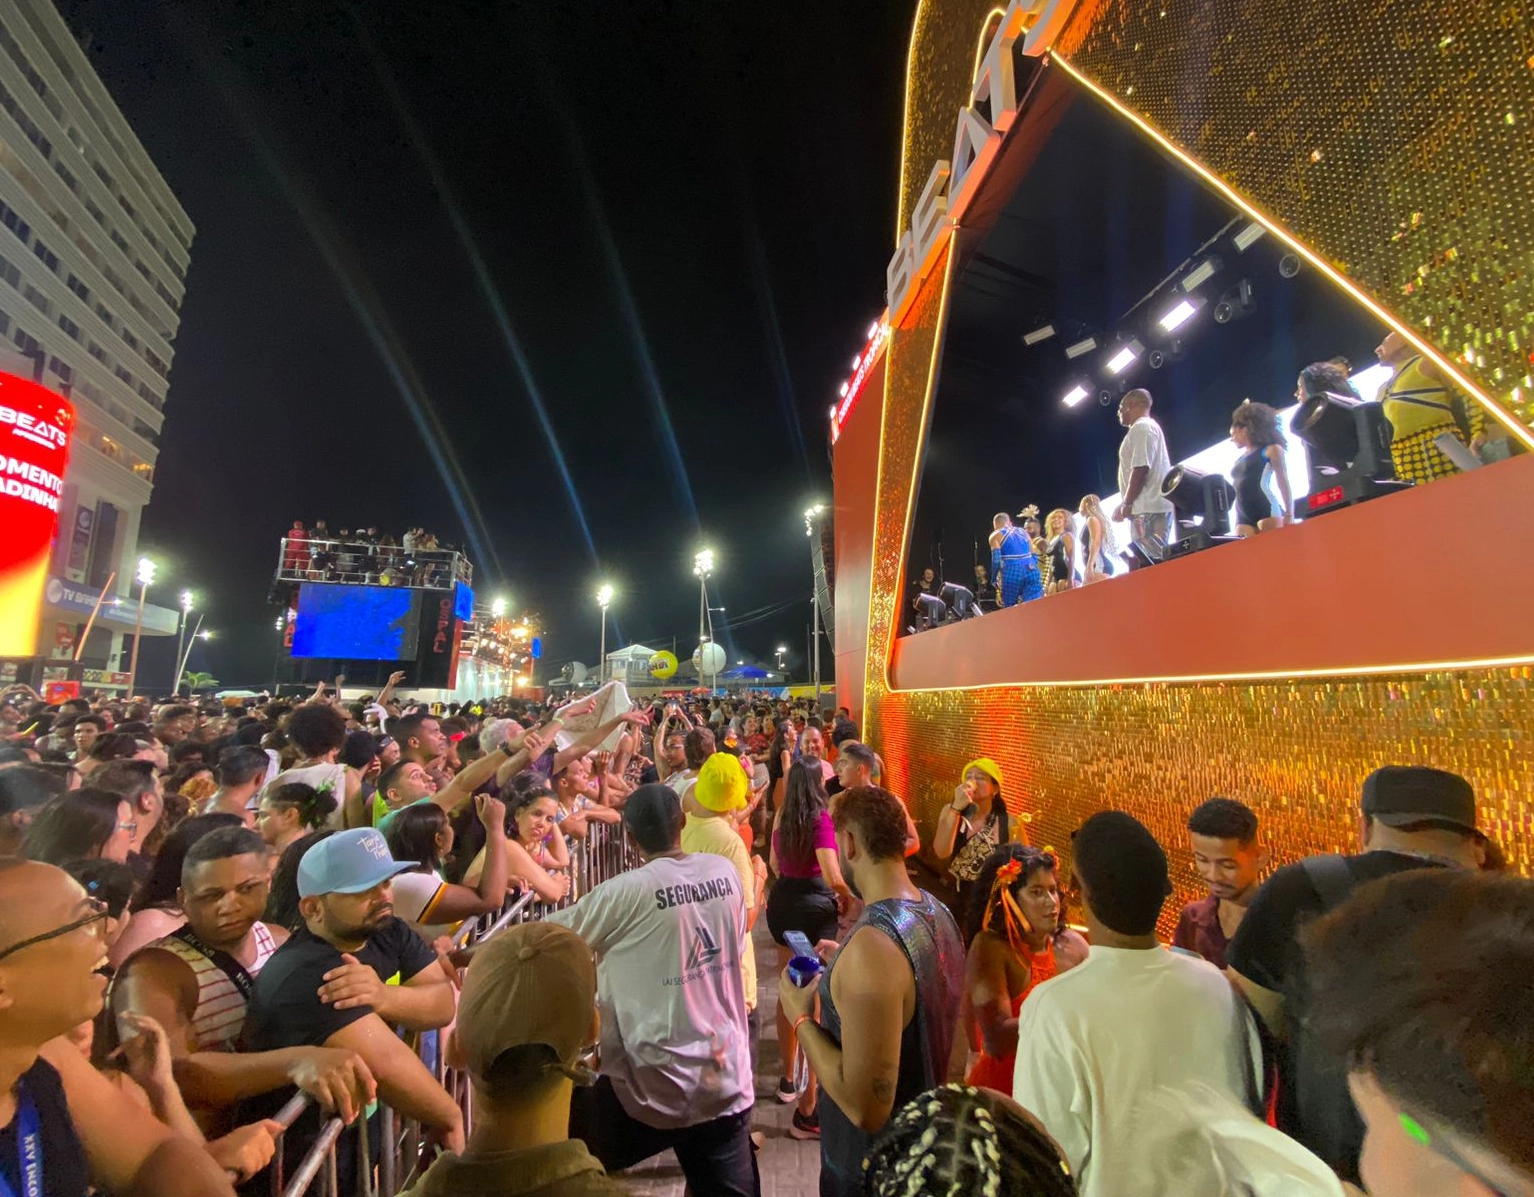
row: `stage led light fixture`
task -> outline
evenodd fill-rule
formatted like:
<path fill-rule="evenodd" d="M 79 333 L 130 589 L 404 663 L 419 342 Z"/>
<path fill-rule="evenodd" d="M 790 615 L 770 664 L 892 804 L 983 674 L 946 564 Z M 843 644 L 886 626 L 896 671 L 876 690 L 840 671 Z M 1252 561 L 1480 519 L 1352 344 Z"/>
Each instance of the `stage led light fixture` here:
<path fill-rule="evenodd" d="M 1077 406 L 1089 397 L 1091 392 L 1084 386 L 1078 383 L 1072 386 L 1062 398 L 1062 403 L 1069 408 L 1073 408 Z"/>
<path fill-rule="evenodd" d="M 1154 370 L 1158 370 L 1169 364 L 1182 360 L 1185 355 L 1185 348 L 1181 340 L 1174 340 L 1169 345 L 1153 349 L 1147 356 L 1147 364 Z"/>
<path fill-rule="evenodd" d="M 1217 324 L 1227 324 L 1251 314 L 1256 308 L 1252 285 L 1248 279 L 1243 278 L 1233 287 L 1224 294 L 1214 308 L 1213 317 Z"/>
<path fill-rule="evenodd" d="M 1032 346 L 1056 336 L 1056 328 L 1051 324 L 1046 324 L 1025 334 L 1022 339 L 1025 345 Z"/>
<path fill-rule="evenodd" d="M 1373 498 L 1411 485 L 1396 479 L 1390 448 L 1392 433 L 1382 405 L 1304 384 L 1303 401 L 1289 423 L 1289 430 L 1307 446 L 1310 469 L 1309 495 L 1296 502 L 1297 514 L 1310 517 Z"/>
<path fill-rule="evenodd" d="M 1268 233 L 1266 226 L 1257 221 L 1252 221 L 1234 235 L 1233 244 L 1238 251 L 1243 253 L 1264 236 Z"/>
<path fill-rule="evenodd" d="M 1140 341 L 1131 338 L 1121 346 L 1108 360 L 1105 367 L 1110 374 L 1121 375 L 1137 361 L 1144 348 Z"/>
<path fill-rule="evenodd" d="M 1223 260 L 1217 255 L 1210 255 L 1202 260 L 1182 281 L 1180 285 L 1181 290 L 1186 293 L 1191 293 L 1215 276 L 1223 268 Z"/>
<path fill-rule="evenodd" d="M 1160 317 L 1158 323 L 1162 330 L 1169 333 L 1175 331 L 1190 320 L 1197 314 L 1198 308 L 1190 299 L 1182 299 Z"/>
<path fill-rule="evenodd" d="M 1067 359 L 1075 359 L 1092 352 L 1098 348 L 1100 344 L 1099 340 L 1094 336 L 1088 336 L 1067 346 L 1065 352 Z"/>
<path fill-rule="evenodd" d="M 1301 269 L 1301 259 L 1293 253 L 1286 253 L 1280 260 L 1278 269 L 1281 277 L 1291 279 L 1297 276 Z"/>

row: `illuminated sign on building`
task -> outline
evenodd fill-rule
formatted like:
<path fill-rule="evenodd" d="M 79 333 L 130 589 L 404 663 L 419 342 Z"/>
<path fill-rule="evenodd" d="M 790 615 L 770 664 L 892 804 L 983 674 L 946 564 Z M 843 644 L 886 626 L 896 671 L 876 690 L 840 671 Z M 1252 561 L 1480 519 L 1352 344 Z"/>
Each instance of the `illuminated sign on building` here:
<path fill-rule="evenodd" d="M 39 622 L 51 548 L 57 527 L 74 418 L 72 405 L 36 382 L 0 372 L 0 657 L 34 655 L 38 650 Z"/>

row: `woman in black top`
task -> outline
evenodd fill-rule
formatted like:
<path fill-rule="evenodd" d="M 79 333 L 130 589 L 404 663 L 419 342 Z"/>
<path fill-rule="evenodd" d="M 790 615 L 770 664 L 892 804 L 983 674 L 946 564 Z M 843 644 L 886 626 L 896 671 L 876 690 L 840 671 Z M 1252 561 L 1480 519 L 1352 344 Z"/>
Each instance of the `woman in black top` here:
<path fill-rule="evenodd" d="M 1075 555 L 1075 539 L 1072 533 L 1069 513 L 1063 509 L 1055 509 L 1048 514 L 1045 526 L 1048 537 L 1047 550 L 1051 565 L 1048 594 L 1056 594 L 1072 588 L 1076 585 L 1074 569 Z"/>
<path fill-rule="evenodd" d="M 957 910 L 961 925 L 969 894 L 987 859 L 996 848 L 1014 840 L 1014 820 L 1002 800 L 1002 774 L 999 765 L 988 758 L 979 758 L 966 764 L 961 784 L 956 788 L 953 799 L 940 813 L 933 841 L 934 851 L 940 860 L 950 860 L 949 873 L 954 883 Z M 1030 818 L 1025 815 L 1017 820 L 1016 842 L 1027 843 L 1020 826 Z"/>

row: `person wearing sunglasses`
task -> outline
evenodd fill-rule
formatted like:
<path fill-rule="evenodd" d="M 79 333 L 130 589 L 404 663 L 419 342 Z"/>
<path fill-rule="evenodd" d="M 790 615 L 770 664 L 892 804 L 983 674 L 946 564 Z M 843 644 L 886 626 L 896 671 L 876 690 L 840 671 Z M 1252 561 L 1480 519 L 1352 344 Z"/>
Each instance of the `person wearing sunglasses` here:
<path fill-rule="evenodd" d="M 230 1197 L 234 1191 L 223 1171 L 199 1145 L 175 1134 L 90 1066 L 63 1036 L 100 1013 L 106 982 L 97 970 L 105 963 L 106 903 L 92 897 L 63 870 L 47 864 L 10 858 L 0 861 L 0 1191 L 23 1197 L 83 1197 L 93 1186 L 122 1197 Z M 30 1162 L 24 1175 L 21 1160 Z"/>
<path fill-rule="evenodd" d="M 1534 1004 L 1529 1001 L 1529 978 L 1534 972 L 1534 880 L 1514 875 L 1451 869 L 1418 869 L 1377 881 L 1308 926 L 1304 939 L 1308 974 L 1307 1019 L 1319 1047 L 1346 1066 L 1348 1087 L 1365 1128 L 1358 1172 L 1371 1197 L 1532 1197 L 1534 1188 Z"/>

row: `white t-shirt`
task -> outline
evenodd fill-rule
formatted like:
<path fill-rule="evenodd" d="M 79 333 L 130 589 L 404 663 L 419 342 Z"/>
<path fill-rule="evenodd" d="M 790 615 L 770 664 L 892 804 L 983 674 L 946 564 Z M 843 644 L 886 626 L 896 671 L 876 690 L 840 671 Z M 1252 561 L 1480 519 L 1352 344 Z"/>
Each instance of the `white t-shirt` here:
<path fill-rule="evenodd" d="M 448 886 L 435 872 L 407 872 L 393 876 L 391 885 L 394 914 L 407 923 L 429 942 L 451 931 L 451 926 L 434 920 L 435 908 Z"/>
<path fill-rule="evenodd" d="M 1131 1114 L 1142 1097 L 1156 1090 L 1192 1090 L 1204 1084 L 1240 1103 L 1259 1086 L 1260 1049 L 1253 1024 L 1222 973 L 1205 961 L 1161 949 L 1135 950 L 1092 946 L 1086 962 L 1035 987 L 1020 1010 L 1013 1097 L 1040 1120 L 1065 1153 L 1085 1197 L 1159 1197 L 1168 1179 L 1145 1167 L 1147 1127 Z"/>
<path fill-rule="evenodd" d="M 654 860 L 600 884 L 572 907 L 549 914 L 548 921 L 568 926 L 582 936 L 598 958 L 598 1002 L 601 1013 L 601 1067 L 629 1116 L 653 1128 L 671 1129 L 695 1125 L 750 1108 L 754 1099 L 741 959 L 746 917 L 740 878 L 729 860 L 706 853 Z"/>
<path fill-rule="evenodd" d="M 1162 497 L 1160 492 L 1163 481 L 1172 468 L 1163 432 L 1149 415 L 1137 419 L 1127 431 L 1119 450 L 1118 484 L 1121 497 L 1127 493 L 1132 471 L 1141 465 L 1148 468 L 1148 476 L 1131 509 L 1133 515 L 1173 512 L 1174 508 L 1170 500 Z"/>

